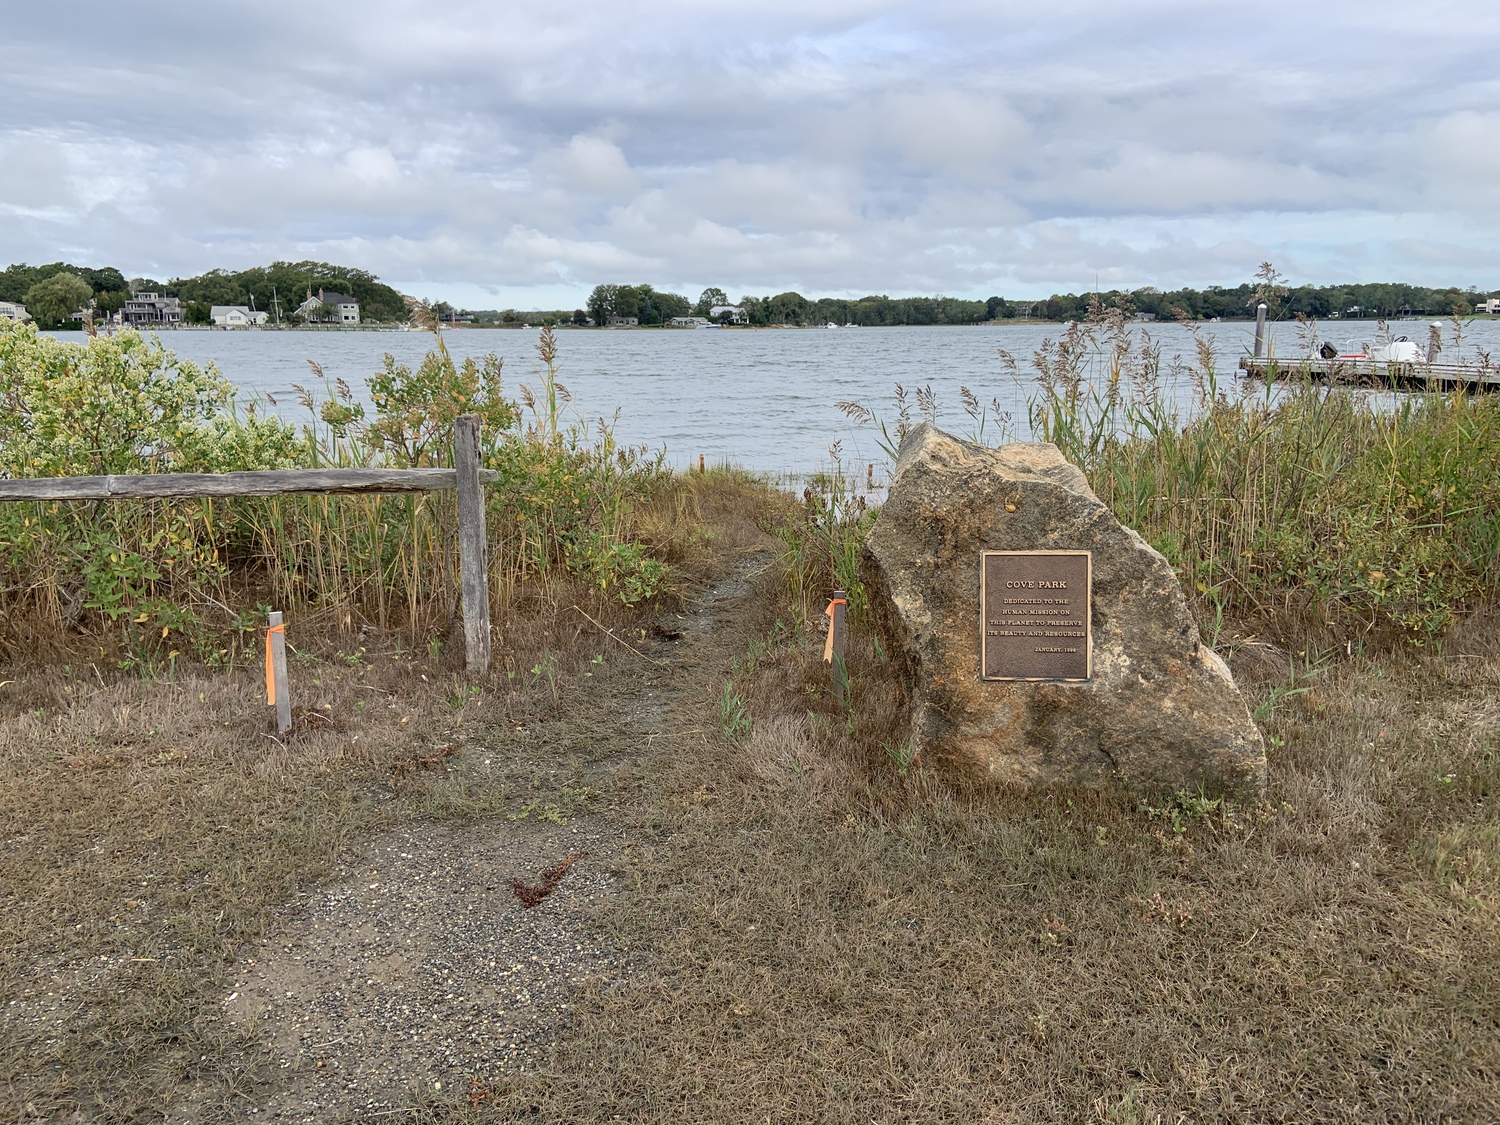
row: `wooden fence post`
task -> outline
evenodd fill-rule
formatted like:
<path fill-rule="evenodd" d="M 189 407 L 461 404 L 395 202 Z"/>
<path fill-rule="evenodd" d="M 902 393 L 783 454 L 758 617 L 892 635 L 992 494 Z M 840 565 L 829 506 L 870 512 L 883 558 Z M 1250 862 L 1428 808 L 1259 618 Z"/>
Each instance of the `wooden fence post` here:
<path fill-rule="evenodd" d="M 825 647 L 824 660 L 831 665 L 831 678 L 834 694 L 841 704 L 847 705 L 849 698 L 849 680 L 845 658 L 846 642 L 846 612 L 847 596 L 844 590 L 835 590 L 827 612 L 830 617 L 829 630 Z"/>
<path fill-rule="evenodd" d="M 267 687 L 268 703 L 275 705 L 277 733 L 286 735 L 292 727 L 283 615 L 279 610 L 268 614 L 267 649 Z"/>
<path fill-rule="evenodd" d="M 1257 305 L 1254 344 L 1254 358 L 1260 358 L 1264 356 L 1266 341 L 1266 330 L 1268 307 L 1264 301 Z"/>
<path fill-rule="evenodd" d="M 490 612 L 485 501 L 480 474 L 479 418 L 474 413 L 457 417 L 454 434 L 454 460 L 457 482 L 462 611 L 466 648 L 466 669 L 471 673 L 485 673 L 488 669 L 491 657 Z"/>

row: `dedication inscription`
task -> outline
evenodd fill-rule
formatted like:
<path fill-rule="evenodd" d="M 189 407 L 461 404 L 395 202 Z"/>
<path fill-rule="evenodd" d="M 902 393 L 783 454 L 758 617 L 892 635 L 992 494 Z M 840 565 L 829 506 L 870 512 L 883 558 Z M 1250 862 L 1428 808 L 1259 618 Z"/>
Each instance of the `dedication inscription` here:
<path fill-rule="evenodd" d="M 1089 551 L 982 551 L 981 556 L 981 680 L 1044 680 L 1085 681 L 1091 677 L 1091 556 Z"/>

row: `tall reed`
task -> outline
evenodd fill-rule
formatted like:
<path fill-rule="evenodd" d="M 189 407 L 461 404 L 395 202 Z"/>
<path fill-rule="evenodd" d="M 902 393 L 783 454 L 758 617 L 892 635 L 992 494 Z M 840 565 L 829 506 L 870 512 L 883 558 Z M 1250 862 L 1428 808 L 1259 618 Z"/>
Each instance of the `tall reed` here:
<path fill-rule="evenodd" d="M 547 329 L 538 343 L 539 385 L 506 398 L 499 357 L 454 361 L 433 318 L 434 346 L 415 370 L 389 356 L 369 381 L 369 411 L 340 380 L 320 400 L 298 387 L 312 420 L 300 428 L 237 403 L 228 382 L 212 367 L 198 368 L 132 332 L 71 345 L 39 336 L 29 326 L 0 325 L 0 471 L 12 477 L 328 466 L 451 466 L 453 420 L 466 411 L 482 416 L 482 461 L 501 476 L 488 491 L 493 596 L 500 610 L 522 585 L 564 575 L 587 582 L 602 598 L 634 603 L 657 594 L 668 580 L 666 566 L 632 535 L 633 512 L 668 478 L 660 457 L 616 443 L 611 422 L 568 421 L 555 340 Z M 401 630 L 417 641 L 450 626 L 457 602 L 454 497 L 436 493 L 385 497 L 321 495 L 261 499 L 0 505 L 0 656 L 39 639 L 88 635 L 129 662 L 148 662 L 190 651 L 213 662 L 234 659 L 235 633 L 247 634 L 260 610 L 273 603 L 337 630 Z"/>
<path fill-rule="evenodd" d="M 1267 616 L 1362 636 L 1392 625 L 1412 640 L 1426 643 L 1464 614 L 1493 600 L 1500 577 L 1500 402 L 1493 397 L 1432 390 L 1395 396 L 1314 383 L 1295 359 L 1286 363 L 1280 383 L 1224 384 L 1213 345 L 1194 332 L 1194 354 L 1165 362 L 1152 333 L 1130 327 L 1127 310 L 1095 308 L 1093 316 L 1039 346 L 1029 363 L 1035 387 L 1028 406 L 1031 429 L 1082 469 L 1100 498 L 1167 557 L 1177 570 L 1210 636 L 1227 617 Z M 1002 352 L 1002 369 L 1019 375 L 1021 363 Z"/>

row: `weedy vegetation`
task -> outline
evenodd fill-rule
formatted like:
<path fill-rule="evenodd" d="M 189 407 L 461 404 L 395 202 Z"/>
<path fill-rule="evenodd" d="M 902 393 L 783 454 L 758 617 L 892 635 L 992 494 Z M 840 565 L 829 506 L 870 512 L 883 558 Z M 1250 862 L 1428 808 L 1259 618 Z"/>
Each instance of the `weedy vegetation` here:
<path fill-rule="evenodd" d="M 1016 793 L 959 776 L 914 752 L 887 657 L 872 634 L 856 561 L 876 504 L 833 458 L 798 499 L 723 471 L 677 477 L 557 421 L 565 400 L 552 354 L 530 396 L 486 398 L 486 367 L 401 374 L 371 421 L 336 393 L 315 436 L 266 430 L 265 442 L 315 442 L 321 458 L 398 457 L 440 456 L 444 443 L 395 410 L 401 386 L 455 386 L 441 416 L 489 403 L 506 447 L 487 456 L 515 485 L 493 518 L 509 663 L 459 692 L 436 650 L 452 588 L 400 569 L 329 576 L 279 563 L 246 516 L 219 545 L 227 607 L 274 588 L 351 634 L 301 658 L 316 687 L 287 746 L 267 741 L 251 671 L 190 669 L 160 683 L 79 661 L 0 689 L 0 892 L 0 1013 L 0 1079 L 18 1116 L 144 1121 L 193 1088 L 209 1115 L 238 1116 L 281 1078 L 212 1018 L 226 964 L 270 927 L 275 910 L 375 827 L 418 818 L 485 818 L 510 831 L 606 815 L 623 839 L 616 895 L 600 904 L 599 927 L 638 973 L 580 985 L 568 1021 L 521 1066 L 408 1093 L 382 1121 L 1048 1122 L 1487 1121 L 1500 1115 L 1500 635 L 1493 616 L 1496 406 L 1459 393 L 1391 400 L 1296 382 L 1231 394 L 1210 351 L 1164 364 L 1153 343 L 1104 310 L 1037 353 L 1031 423 L 1084 468 L 1099 495 L 1174 562 L 1206 635 L 1228 658 L 1269 743 L 1266 799 L 1239 804 L 1208 794 Z M 704 628 L 650 631 L 652 611 L 737 558 L 751 585 Z M 22 589 L 8 563 L 6 603 L 38 640 L 58 633 L 75 596 L 64 564 Z M 69 629 L 153 652 L 159 622 L 137 606 L 110 619 L 86 586 Z M 832 588 L 849 592 L 848 704 L 830 697 L 821 614 Z M 632 736 L 612 719 L 667 679 L 675 693 L 659 737 Z M 442 509 L 360 500 L 348 513 L 385 512 L 409 542 L 380 541 L 397 561 L 423 520 L 440 536 Z M 899 397 L 885 435 L 893 450 L 916 417 L 942 418 L 927 389 Z M 966 396 L 967 437 L 1003 441 L 1014 421 Z M 96 512 L 78 512 L 46 542 L 75 551 Z M 315 508 L 284 504 L 286 526 L 309 537 Z M 398 589 L 381 632 L 377 582 Z M 191 604 L 220 636 L 226 626 L 204 598 Z M 139 557 L 152 541 L 134 524 L 121 528 Z"/>
<path fill-rule="evenodd" d="M 482 461 L 501 478 L 489 489 L 493 606 L 498 619 L 529 588 L 546 591 L 556 577 L 591 587 L 601 601 L 634 605 L 668 591 L 673 523 L 656 512 L 643 516 L 668 483 L 659 455 L 617 444 L 609 422 L 568 421 L 555 340 L 543 331 L 535 380 L 507 399 L 498 357 L 454 362 L 432 318 L 435 346 L 415 370 L 389 357 L 370 383 L 370 412 L 340 380 L 321 404 L 299 387 L 313 420 L 300 428 L 235 399 L 227 380 L 211 366 L 199 369 L 132 331 L 72 344 L 41 336 L 30 325 L 0 325 L 0 473 L 12 477 L 377 465 L 405 468 L 451 466 L 453 421 L 464 411 L 482 420 Z M 0 505 L 0 659 L 38 650 L 85 652 L 98 662 L 156 670 L 183 653 L 216 667 L 242 660 L 260 609 L 274 603 L 307 630 L 347 636 L 370 630 L 402 634 L 410 646 L 447 632 L 456 614 L 455 504 L 451 494 L 327 496 L 192 501 L 62 502 Z"/>

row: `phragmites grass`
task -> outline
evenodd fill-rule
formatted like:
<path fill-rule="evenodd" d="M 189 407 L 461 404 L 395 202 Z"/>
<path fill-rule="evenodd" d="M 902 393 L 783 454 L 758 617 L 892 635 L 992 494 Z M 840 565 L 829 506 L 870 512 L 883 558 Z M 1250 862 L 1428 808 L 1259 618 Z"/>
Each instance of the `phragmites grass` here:
<path fill-rule="evenodd" d="M 451 465 L 453 421 L 467 411 L 481 416 L 483 464 L 500 478 L 488 491 L 492 595 L 500 613 L 521 588 L 564 577 L 592 588 L 604 602 L 642 603 L 670 588 L 669 569 L 657 545 L 634 535 L 635 516 L 669 477 L 659 456 L 617 444 L 610 422 L 591 427 L 564 414 L 570 396 L 557 379 L 557 346 L 548 329 L 540 340 L 540 389 L 521 388 L 520 403 L 505 395 L 500 358 L 453 360 L 433 308 L 416 301 L 413 319 L 434 333 L 434 346 L 415 369 L 388 356 L 369 382 L 369 408 L 339 379 L 320 404 L 305 387 L 295 390 L 314 418 L 300 428 L 236 401 L 229 383 L 212 365 L 201 369 L 131 331 L 72 344 L 42 337 L 27 325 L 0 324 L 0 476 L 19 477 L 311 467 L 439 467 Z M 405 633 L 412 644 L 443 643 L 456 607 L 455 503 L 448 493 L 382 497 L 332 495 L 260 499 L 0 504 L 0 661 L 20 652 L 88 650 L 126 666 L 161 667 L 182 656 L 224 666 L 236 662 L 266 606 L 275 603 L 311 625 L 351 633 L 370 628 Z M 313 378 L 328 385 L 321 368 L 311 364 Z"/>
<path fill-rule="evenodd" d="M 1424 644 L 1494 598 L 1500 578 L 1492 566 L 1500 545 L 1500 401 L 1459 391 L 1376 396 L 1352 387 L 1315 385 L 1290 362 L 1280 383 L 1224 386 L 1213 344 L 1195 332 L 1193 356 L 1165 361 L 1150 330 L 1135 331 L 1125 310 L 1095 307 L 1091 316 L 1041 344 L 1030 361 L 1036 385 L 1029 404 L 1030 430 L 1039 439 L 1054 442 L 1126 525 L 1137 530 L 1175 565 L 1208 637 L 1214 638 L 1225 619 L 1266 622 L 1287 635 L 1352 645 L 1397 637 Z M 876 413 L 859 404 L 841 404 L 854 419 L 880 424 Z M 1448 340 L 1451 355 L 1463 348 L 1462 325 L 1455 324 Z M 974 420 L 978 397 L 964 388 L 964 411 Z M 1018 374 L 1017 359 L 1002 352 L 1002 368 Z M 1266 296 L 1275 300 L 1278 279 L 1266 277 Z M 979 427 L 970 425 L 969 440 L 986 441 Z M 897 397 L 898 418 L 906 422 L 904 394 Z M 1303 325 L 1302 336 L 1314 341 L 1314 326 Z M 936 412 L 929 395 L 923 413 Z"/>

